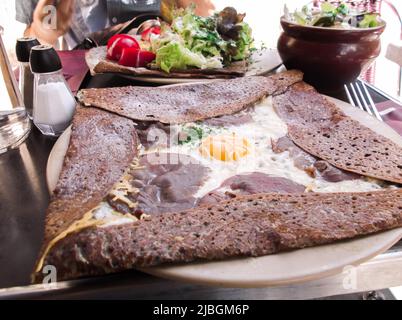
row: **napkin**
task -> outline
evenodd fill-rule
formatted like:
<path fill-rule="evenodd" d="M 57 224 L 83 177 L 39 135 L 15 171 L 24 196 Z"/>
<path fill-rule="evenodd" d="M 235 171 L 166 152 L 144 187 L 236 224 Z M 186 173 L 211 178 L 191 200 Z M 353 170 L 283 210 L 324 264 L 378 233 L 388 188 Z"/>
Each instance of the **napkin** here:
<path fill-rule="evenodd" d="M 383 120 L 402 136 L 402 105 L 398 104 L 393 101 L 390 100 L 375 104 L 380 112 L 387 109 L 391 108 L 395 108 L 396 109 L 392 112 L 388 114 L 383 116 Z"/>

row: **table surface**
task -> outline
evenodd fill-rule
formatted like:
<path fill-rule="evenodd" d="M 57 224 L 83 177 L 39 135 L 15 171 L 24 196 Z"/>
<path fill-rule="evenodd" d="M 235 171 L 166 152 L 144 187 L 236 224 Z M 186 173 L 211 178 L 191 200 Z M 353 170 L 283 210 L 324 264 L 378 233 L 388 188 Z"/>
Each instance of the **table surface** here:
<path fill-rule="evenodd" d="M 56 140 L 42 135 L 35 127 L 27 140 L 19 149 L 0 155 L 0 289 L 24 286 L 28 286 L 30 282 L 30 274 L 33 269 L 42 240 L 43 236 L 45 213 L 49 200 L 48 192 L 45 175 L 48 156 Z M 182 298 L 186 297 L 199 298 L 241 299 L 290 297 L 299 298 L 326 296 L 343 293 L 339 284 L 339 291 L 334 291 L 333 286 L 323 289 L 331 283 L 339 283 L 339 279 L 335 277 L 325 280 L 321 280 L 302 285 L 288 286 L 283 288 L 247 289 L 234 289 L 212 288 L 179 283 L 160 279 L 134 271 L 126 273 L 95 279 L 62 283 L 54 290 L 48 290 L 44 292 L 41 286 L 0 290 L 0 298 L 11 297 L 19 297 L 42 298 L 46 297 L 63 298 L 123 297 L 140 298 Z M 112 83 L 117 86 L 132 84 L 129 80 L 109 75 L 103 75 L 87 79 L 84 87 L 101 87 L 108 86 Z M 392 257 L 392 261 L 402 258 L 398 246 L 378 258 L 380 262 L 375 263 L 376 267 L 386 268 L 390 265 L 385 263 Z M 393 285 L 376 280 L 366 284 L 362 283 L 356 290 L 377 289 Z M 379 102 L 386 100 L 380 95 L 371 91 L 374 101 Z M 345 100 L 344 94 L 335 94 L 336 97 Z M 379 272 L 372 268 L 369 272 Z M 305 288 L 316 288 L 309 291 Z M 366 269 L 365 264 L 361 268 Z M 400 278 L 402 286 L 402 275 Z"/>

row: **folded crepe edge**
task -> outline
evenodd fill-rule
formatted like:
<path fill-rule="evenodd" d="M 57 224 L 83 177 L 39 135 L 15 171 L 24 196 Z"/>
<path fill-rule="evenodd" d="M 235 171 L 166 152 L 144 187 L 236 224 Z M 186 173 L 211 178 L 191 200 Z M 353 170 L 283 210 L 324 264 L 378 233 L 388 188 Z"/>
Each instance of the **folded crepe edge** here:
<path fill-rule="evenodd" d="M 397 228 L 402 226 L 402 190 L 358 193 L 334 193 L 259 194 L 242 196 L 211 206 L 203 206 L 180 212 L 169 213 L 136 222 L 102 228 L 94 226 L 85 228 L 70 234 L 57 243 L 46 259 L 46 263 L 57 266 L 59 280 L 66 280 L 79 277 L 107 274 L 134 268 L 143 268 L 174 263 L 220 260 L 231 258 L 257 257 L 285 251 L 338 242 Z M 319 209 L 324 203 L 329 209 L 325 211 Z M 307 203 L 305 208 L 300 208 L 299 203 Z"/>
<path fill-rule="evenodd" d="M 139 139 L 133 121 L 100 109 L 78 106 L 73 120 L 71 137 L 58 182 L 53 194 L 46 214 L 45 235 L 35 266 L 32 278 L 42 269 L 43 261 L 53 245 L 71 233 L 102 222 L 92 220 L 92 214 L 130 165 L 138 158 L 139 148 Z M 70 179 L 74 179 L 79 175 L 83 179 L 75 179 L 75 185 L 70 186 Z M 91 157 L 94 153 L 98 154 L 98 160 Z M 112 167 L 112 170 L 105 170 L 104 167 Z M 103 149 L 103 155 L 96 152 Z M 98 180 L 100 185 L 95 185 Z M 117 143 L 117 147 L 111 144 Z M 108 161 L 113 164 L 109 166 Z"/>

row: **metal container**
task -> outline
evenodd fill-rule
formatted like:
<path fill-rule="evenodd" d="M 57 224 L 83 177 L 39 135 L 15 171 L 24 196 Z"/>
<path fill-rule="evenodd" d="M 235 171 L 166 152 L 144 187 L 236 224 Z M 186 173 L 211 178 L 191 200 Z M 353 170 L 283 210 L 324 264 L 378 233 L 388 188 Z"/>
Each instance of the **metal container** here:
<path fill-rule="evenodd" d="M 1 91 L 5 87 L 6 96 L 0 102 L 0 154 L 17 147 L 25 141 L 29 134 L 31 127 L 28 115 L 25 109 L 20 91 L 14 73 L 12 69 L 2 39 L 3 29 L 0 25 L 0 71 L 1 69 L 0 85 Z"/>
<path fill-rule="evenodd" d="M 17 39 L 16 48 L 16 52 L 17 58 L 19 62 L 19 86 L 25 108 L 30 118 L 32 118 L 33 110 L 33 97 L 34 77 L 30 67 L 29 61 L 31 49 L 35 46 L 40 45 L 39 41 L 35 38 L 27 37 Z"/>

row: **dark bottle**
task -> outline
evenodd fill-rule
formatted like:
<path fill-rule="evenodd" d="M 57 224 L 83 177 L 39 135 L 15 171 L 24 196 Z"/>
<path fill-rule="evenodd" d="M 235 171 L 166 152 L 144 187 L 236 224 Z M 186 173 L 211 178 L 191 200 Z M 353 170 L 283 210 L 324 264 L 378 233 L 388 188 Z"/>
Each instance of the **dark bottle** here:
<path fill-rule="evenodd" d="M 32 47 L 39 45 L 39 41 L 35 38 L 27 37 L 17 39 L 16 48 L 16 52 L 17 58 L 19 62 L 19 86 L 23 101 L 27 112 L 30 118 L 32 118 L 33 112 L 33 101 L 34 97 L 33 93 L 34 81 L 34 76 L 31 71 L 29 62 L 30 54 Z"/>

